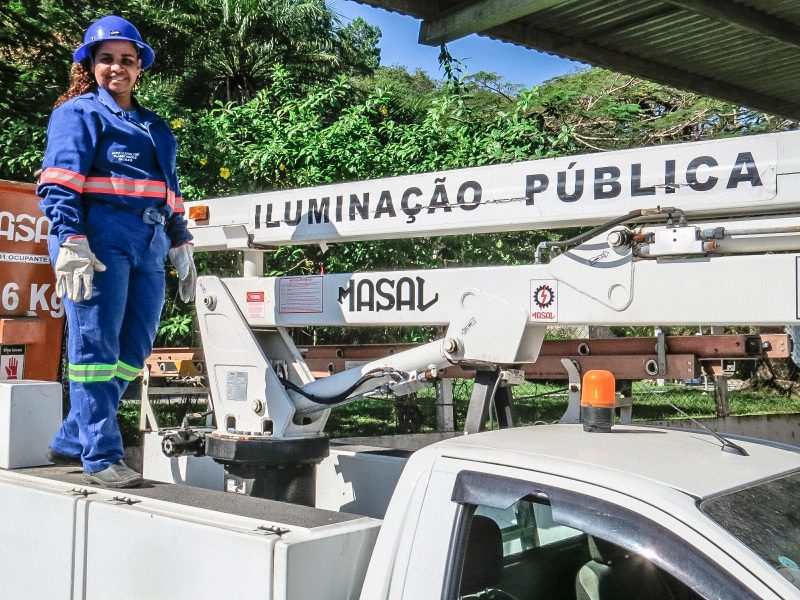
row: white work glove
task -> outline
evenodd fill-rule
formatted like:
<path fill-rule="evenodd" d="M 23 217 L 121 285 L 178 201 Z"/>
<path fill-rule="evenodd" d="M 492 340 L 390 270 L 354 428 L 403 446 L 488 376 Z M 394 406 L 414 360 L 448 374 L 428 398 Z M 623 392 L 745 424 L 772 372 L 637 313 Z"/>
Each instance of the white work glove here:
<path fill-rule="evenodd" d="M 77 303 L 81 300 L 81 287 L 83 286 L 83 300 L 90 300 L 93 293 L 92 284 L 94 271 L 102 272 L 106 270 L 106 266 L 99 261 L 91 250 L 88 241 L 85 237 L 73 237 L 66 240 L 60 247 L 55 266 L 56 280 L 56 293 L 61 297 L 65 296 Z"/>
<path fill-rule="evenodd" d="M 187 302 L 193 302 L 195 297 L 195 290 L 197 278 L 197 273 L 193 258 L 193 244 L 188 243 L 183 245 L 172 248 L 168 251 L 168 255 L 171 262 L 176 269 L 179 280 L 179 295 L 182 301 Z"/>

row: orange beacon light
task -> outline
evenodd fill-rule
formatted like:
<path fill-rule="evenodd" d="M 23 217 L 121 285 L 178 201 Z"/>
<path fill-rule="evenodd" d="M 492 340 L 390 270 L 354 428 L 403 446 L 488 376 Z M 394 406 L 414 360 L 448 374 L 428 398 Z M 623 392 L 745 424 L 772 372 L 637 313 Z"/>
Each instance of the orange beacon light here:
<path fill-rule="evenodd" d="M 209 207 L 206 205 L 195 205 L 190 207 L 189 206 L 188 217 L 190 220 L 199 221 L 209 221 Z"/>
<path fill-rule="evenodd" d="M 590 370 L 585 373 L 582 380 L 581 397 L 581 419 L 584 431 L 595 432 L 610 432 L 614 417 L 615 397 L 615 377 L 610 371 L 602 370 Z"/>

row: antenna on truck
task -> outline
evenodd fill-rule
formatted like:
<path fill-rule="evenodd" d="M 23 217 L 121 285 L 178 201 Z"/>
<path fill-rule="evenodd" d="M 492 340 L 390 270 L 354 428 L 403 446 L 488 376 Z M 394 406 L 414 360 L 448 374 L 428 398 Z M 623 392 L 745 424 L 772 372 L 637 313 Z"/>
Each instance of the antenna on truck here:
<path fill-rule="evenodd" d="M 670 406 L 700 428 L 706 431 L 716 438 L 722 445 L 721 451 L 743 456 L 750 456 L 745 449 L 727 439 L 720 434 L 712 430 L 699 422 L 689 415 L 684 411 L 673 404 L 669 403 Z"/>

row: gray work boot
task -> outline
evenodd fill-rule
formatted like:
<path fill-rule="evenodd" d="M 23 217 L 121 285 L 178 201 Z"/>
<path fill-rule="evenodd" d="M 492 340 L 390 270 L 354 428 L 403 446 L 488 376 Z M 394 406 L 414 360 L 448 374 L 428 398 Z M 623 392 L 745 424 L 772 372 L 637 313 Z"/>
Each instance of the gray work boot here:
<path fill-rule="evenodd" d="M 79 467 L 83 465 L 80 457 L 74 457 L 62 454 L 52 449 L 49 445 L 46 451 L 46 457 L 50 463 L 59 465 L 74 466 Z"/>
<path fill-rule="evenodd" d="M 130 488 L 137 487 L 142 484 L 143 479 L 141 475 L 127 466 L 121 459 L 103 470 L 94 473 L 84 472 L 83 477 L 83 481 L 88 484 L 93 484 L 108 488 Z"/>

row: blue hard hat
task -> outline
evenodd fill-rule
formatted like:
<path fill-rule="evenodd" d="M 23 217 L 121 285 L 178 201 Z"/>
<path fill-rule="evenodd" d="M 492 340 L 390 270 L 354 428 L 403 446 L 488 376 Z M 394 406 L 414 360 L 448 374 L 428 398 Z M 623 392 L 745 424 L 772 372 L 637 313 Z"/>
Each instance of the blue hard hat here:
<path fill-rule="evenodd" d="M 136 27 L 124 18 L 114 15 L 108 15 L 97 20 L 88 27 L 84 36 L 83 44 L 73 53 L 73 60 L 78 63 L 91 55 L 91 47 L 104 41 L 130 41 L 137 47 L 142 64 L 142 69 L 147 69 L 154 61 L 155 53 L 151 47 L 145 43 Z"/>

